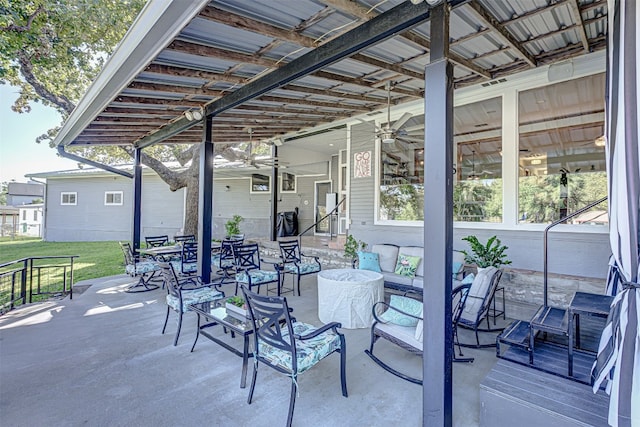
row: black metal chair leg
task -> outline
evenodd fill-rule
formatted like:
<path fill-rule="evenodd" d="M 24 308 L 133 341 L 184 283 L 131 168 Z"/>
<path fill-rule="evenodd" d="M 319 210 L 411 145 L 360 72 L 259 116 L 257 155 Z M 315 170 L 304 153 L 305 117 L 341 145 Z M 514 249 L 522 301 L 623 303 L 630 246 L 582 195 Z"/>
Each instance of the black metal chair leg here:
<path fill-rule="evenodd" d="M 199 337 L 200 333 L 201 318 L 199 312 L 197 315 L 197 325 L 196 336 L 195 338 L 192 346 L 190 352 L 193 352 Z"/>
<path fill-rule="evenodd" d="M 346 380 L 346 345 L 344 337 L 341 336 L 341 348 L 340 350 L 341 364 L 340 368 L 341 372 L 341 382 L 342 394 L 344 397 L 348 397 L 347 387 Z"/>
<path fill-rule="evenodd" d="M 181 329 L 183 313 L 181 312 L 179 312 L 179 316 L 178 325 L 174 341 L 174 346 L 177 346 L 178 341 Z"/>
<path fill-rule="evenodd" d="M 290 400 L 288 417 L 287 422 L 287 427 L 291 427 L 293 415 L 295 404 L 297 387 L 295 379 L 293 381 L 292 379 L 291 389 Z"/>
<path fill-rule="evenodd" d="M 166 329 L 167 324 L 170 312 L 170 310 L 171 310 L 169 306 L 167 306 L 167 310 L 165 319 L 164 324 L 162 330 L 162 334 L 164 334 Z"/>
<path fill-rule="evenodd" d="M 249 393 L 247 401 L 248 405 L 252 403 L 252 398 L 254 391 L 255 388 L 257 375 L 258 365 L 257 363 L 254 363 L 254 367 L 252 375 L 252 379 Z"/>

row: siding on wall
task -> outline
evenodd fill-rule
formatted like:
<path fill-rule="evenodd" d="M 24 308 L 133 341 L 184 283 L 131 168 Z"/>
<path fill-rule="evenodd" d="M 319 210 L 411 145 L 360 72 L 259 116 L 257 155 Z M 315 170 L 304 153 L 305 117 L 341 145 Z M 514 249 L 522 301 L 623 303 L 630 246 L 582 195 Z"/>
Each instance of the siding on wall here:
<path fill-rule="evenodd" d="M 85 241 L 130 240 L 132 219 L 132 180 L 120 176 L 64 178 L 58 179 L 49 178 L 47 184 L 47 199 L 45 227 L 46 231 L 45 240 L 50 241 Z M 172 192 L 156 175 L 145 175 L 143 179 L 142 236 L 153 234 L 176 234 L 182 227 L 183 190 Z M 108 206 L 104 204 L 105 191 L 123 191 L 123 204 L 119 206 Z M 61 192 L 77 192 L 77 205 L 60 205 Z"/>
<path fill-rule="evenodd" d="M 374 225 L 374 217 L 375 173 L 373 173 L 378 156 L 375 152 L 375 127 L 372 121 L 368 123 L 360 123 L 351 127 L 351 141 L 349 157 L 350 183 L 349 205 L 349 210 L 351 218 L 350 233 L 357 236 Z M 372 155 L 372 177 L 356 178 L 353 177 L 354 169 L 354 154 L 365 151 L 370 151 Z"/>

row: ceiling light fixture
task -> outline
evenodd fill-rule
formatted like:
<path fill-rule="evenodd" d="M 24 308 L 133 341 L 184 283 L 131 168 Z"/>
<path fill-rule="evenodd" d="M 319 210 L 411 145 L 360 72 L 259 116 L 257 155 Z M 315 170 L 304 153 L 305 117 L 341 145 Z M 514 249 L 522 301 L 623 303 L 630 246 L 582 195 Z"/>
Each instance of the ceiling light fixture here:
<path fill-rule="evenodd" d="M 594 142 L 596 147 L 604 147 L 606 144 L 606 139 L 604 135 L 601 136 L 594 140 Z"/>
<path fill-rule="evenodd" d="M 194 119 L 193 113 L 190 111 L 186 111 L 184 114 L 185 118 L 189 121 L 193 121 Z"/>
<path fill-rule="evenodd" d="M 202 109 L 198 108 L 199 109 L 185 111 L 184 114 L 185 118 L 189 121 L 195 121 L 193 120 L 200 121 L 203 117 L 203 113 Z"/>

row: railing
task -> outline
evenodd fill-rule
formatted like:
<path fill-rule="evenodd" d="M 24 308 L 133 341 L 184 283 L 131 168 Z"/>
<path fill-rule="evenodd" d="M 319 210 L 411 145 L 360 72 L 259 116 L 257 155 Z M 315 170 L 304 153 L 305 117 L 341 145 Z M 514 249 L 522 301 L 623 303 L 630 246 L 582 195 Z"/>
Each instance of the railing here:
<path fill-rule="evenodd" d="M 346 198 L 345 196 L 334 208 L 334 209 L 303 231 L 297 235 L 300 248 L 302 246 L 301 237 L 306 233 L 317 226 L 317 225 L 325 219 L 336 213 L 339 207 L 345 202 Z"/>
<path fill-rule="evenodd" d="M 543 245 L 544 255 L 543 279 L 544 289 L 543 299 L 545 308 L 548 306 L 548 234 L 549 230 L 559 224 L 566 222 L 567 220 L 579 215 L 603 202 L 607 200 L 606 196 L 601 199 L 597 200 L 574 212 L 549 224 L 544 231 Z"/>
<path fill-rule="evenodd" d="M 0 315 L 20 305 L 33 302 L 43 296 L 49 296 L 58 295 L 62 296 L 69 295 L 72 299 L 73 275 L 74 258 L 78 258 L 77 254 L 72 256 L 52 256 L 32 257 L 11 261 L 0 265 Z"/>

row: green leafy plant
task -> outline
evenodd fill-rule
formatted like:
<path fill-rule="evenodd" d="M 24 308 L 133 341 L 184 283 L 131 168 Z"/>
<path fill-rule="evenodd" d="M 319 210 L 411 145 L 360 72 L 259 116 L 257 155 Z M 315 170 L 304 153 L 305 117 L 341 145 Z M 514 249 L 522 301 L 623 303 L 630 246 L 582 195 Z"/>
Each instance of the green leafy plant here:
<path fill-rule="evenodd" d="M 236 214 L 230 219 L 225 223 L 225 227 L 227 235 L 228 236 L 232 236 L 237 234 L 241 234 L 239 224 L 243 221 L 243 217 L 239 215 Z"/>
<path fill-rule="evenodd" d="M 497 236 L 492 236 L 485 244 L 481 243 L 476 236 L 471 235 L 461 239 L 468 242 L 471 248 L 471 253 L 464 250 L 460 251 L 465 255 L 465 262 L 476 265 L 477 267 L 482 268 L 493 266 L 498 268 L 502 265 L 512 264 L 511 263 L 504 251 L 509 248 L 501 243 Z"/>
<path fill-rule="evenodd" d="M 352 235 L 348 235 L 346 239 L 344 250 L 344 257 L 349 259 L 353 259 L 357 258 L 357 253 L 358 251 L 366 249 L 367 245 L 364 241 L 356 240 Z"/>
<path fill-rule="evenodd" d="M 234 305 L 241 308 L 244 308 L 245 304 L 245 300 L 242 297 L 238 296 L 233 296 L 228 298 L 227 298 L 226 302 L 230 304 Z"/>

